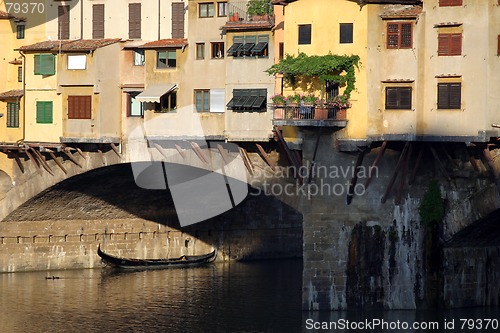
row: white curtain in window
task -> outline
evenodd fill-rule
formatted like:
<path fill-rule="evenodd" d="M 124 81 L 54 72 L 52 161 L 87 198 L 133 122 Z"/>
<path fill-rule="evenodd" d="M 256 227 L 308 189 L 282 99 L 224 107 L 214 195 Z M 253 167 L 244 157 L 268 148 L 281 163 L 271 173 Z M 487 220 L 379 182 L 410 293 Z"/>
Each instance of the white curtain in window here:
<path fill-rule="evenodd" d="M 225 112 L 225 90 L 223 89 L 211 89 L 210 92 L 210 112 L 218 113 Z"/>
<path fill-rule="evenodd" d="M 85 70 L 86 68 L 86 55 L 68 55 L 68 69 L 71 70 Z"/>

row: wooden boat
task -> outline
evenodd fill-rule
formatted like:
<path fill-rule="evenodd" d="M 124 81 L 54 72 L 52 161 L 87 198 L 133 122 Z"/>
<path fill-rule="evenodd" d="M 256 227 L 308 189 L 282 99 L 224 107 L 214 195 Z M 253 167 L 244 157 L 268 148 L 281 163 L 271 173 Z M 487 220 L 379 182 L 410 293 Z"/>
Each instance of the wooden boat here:
<path fill-rule="evenodd" d="M 158 269 L 178 267 L 187 267 L 196 266 L 212 262 L 216 257 L 216 250 L 208 254 L 192 256 L 186 255 L 177 258 L 163 259 L 136 259 L 116 257 L 105 253 L 100 249 L 100 243 L 97 252 L 97 253 L 101 258 L 103 262 L 111 266 L 124 269 Z"/>

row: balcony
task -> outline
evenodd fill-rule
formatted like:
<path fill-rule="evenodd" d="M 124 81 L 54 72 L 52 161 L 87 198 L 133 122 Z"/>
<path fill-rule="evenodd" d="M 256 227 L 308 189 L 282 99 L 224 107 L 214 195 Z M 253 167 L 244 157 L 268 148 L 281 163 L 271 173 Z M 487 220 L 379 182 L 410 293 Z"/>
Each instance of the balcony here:
<path fill-rule="evenodd" d="M 250 0 L 248 1 L 229 2 L 228 7 L 228 20 L 222 28 L 224 30 L 234 31 L 253 30 L 264 30 L 271 29 L 274 25 L 273 5 L 268 0 Z M 255 5 L 257 6 L 257 10 L 255 9 Z"/>
<path fill-rule="evenodd" d="M 273 125 L 282 126 L 296 126 L 327 127 L 336 127 L 343 128 L 347 126 L 346 113 L 346 109 L 327 108 L 323 108 L 312 106 L 287 106 L 283 107 L 273 107 Z"/>

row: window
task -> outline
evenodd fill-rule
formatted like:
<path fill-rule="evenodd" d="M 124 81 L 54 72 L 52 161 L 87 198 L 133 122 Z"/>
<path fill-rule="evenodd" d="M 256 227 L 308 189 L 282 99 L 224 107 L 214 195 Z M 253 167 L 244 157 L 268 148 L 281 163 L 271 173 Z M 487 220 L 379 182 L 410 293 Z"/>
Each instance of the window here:
<path fill-rule="evenodd" d="M 438 109 L 461 109 L 461 83 L 438 83 Z"/>
<path fill-rule="evenodd" d="M 261 112 L 266 111 L 267 89 L 233 89 L 233 97 L 226 106 L 230 109 L 234 111 L 251 112 Z"/>
<path fill-rule="evenodd" d="M 49 124 L 53 122 L 53 102 L 51 101 L 37 101 L 36 104 L 36 122 L 38 123 L 45 124 Z"/>
<path fill-rule="evenodd" d="M 7 127 L 12 128 L 18 128 L 19 126 L 19 103 L 15 102 L 8 102 L 7 105 Z"/>
<path fill-rule="evenodd" d="M 135 49 L 133 52 L 134 67 L 135 66 L 144 66 L 145 63 L 145 59 L 144 50 L 140 49 Z"/>
<path fill-rule="evenodd" d="M 353 23 L 340 23 L 340 43 L 353 43 Z"/>
<path fill-rule="evenodd" d="M 38 54 L 34 55 L 34 74 L 37 75 L 54 75 L 55 73 L 55 55 L 51 54 Z"/>
<path fill-rule="evenodd" d="M 162 113 L 170 112 L 175 110 L 177 108 L 176 93 L 177 92 L 170 92 L 170 93 L 163 95 L 160 99 L 160 103 L 155 103 L 155 112 Z"/>
<path fill-rule="evenodd" d="M 228 10 L 228 3 L 226 2 L 217 2 L 217 6 L 218 10 L 217 13 L 218 17 L 223 17 L 227 16 Z"/>
<path fill-rule="evenodd" d="M 279 60 L 284 59 L 284 44 L 285 43 L 281 42 L 279 44 L 279 59 L 281 59 Z"/>
<path fill-rule="evenodd" d="M 243 55 L 242 51 L 243 49 L 243 44 L 244 40 L 243 36 L 234 36 L 233 39 L 233 45 L 229 48 L 227 52 L 228 56 L 238 57 L 242 57 Z"/>
<path fill-rule="evenodd" d="M 129 38 L 132 39 L 141 39 L 141 3 L 130 3 L 129 6 Z"/>
<path fill-rule="evenodd" d="M 200 3 L 199 6 L 199 17 L 201 18 L 214 17 L 214 3 Z"/>
<path fill-rule="evenodd" d="M 452 56 L 461 55 L 462 49 L 462 33 L 438 33 L 438 56 Z"/>
<path fill-rule="evenodd" d="M 212 42 L 211 45 L 211 58 L 214 59 L 219 59 L 224 58 L 224 42 Z"/>
<path fill-rule="evenodd" d="M 19 82 L 23 82 L 23 69 L 20 65 L 20 67 L 18 67 L 18 71 L 17 80 Z"/>
<path fill-rule="evenodd" d="M 242 54 L 246 56 L 250 56 L 252 49 L 255 47 L 256 43 L 256 36 L 246 36 L 244 46 L 243 44 Z"/>
<path fill-rule="evenodd" d="M 16 38 L 19 39 L 24 39 L 25 37 L 25 26 L 24 24 L 20 24 L 15 28 L 17 29 Z"/>
<path fill-rule="evenodd" d="M 169 50 L 165 51 L 158 51 L 157 54 L 157 68 L 175 68 L 176 66 L 176 51 L 174 50 Z"/>
<path fill-rule="evenodd" d="M 311 24 L 306 24 L 302 25 L 298 25 L 298 44 L 300 45 L 311 44 Z"/>
<path fill-rule="evenodd" d="M 58 39 L 63 40 L 71 39 L 70 38 L 70 6 L 58 6 Z"/>
<path fill-rule="evenodd" d="M 99 39 L 104 38 L 105 34 L 104 31 L 105 9 L 104 4 L 94 4 L 92 7 L 92 38 L 95 39 Z"/>
<path fill-rule="evenodd" d="M 209 112 L 210 110 L 210 90 L 195 90 L 194 93 L 194 98 L 197 112 Z"/>
<path fill-rule="evenodd" d="M 462 4 L 462 0 L 439 0 L 439 5 L 440 7 L 449 6 L 461 6 Z"/>
<path fill-rule="evenodd" d="M 130 92 L 128 95 L 129 102 L 128 107 L 128 111 L 127 115 L 130 117 L 143 117 L 144 115 L 144 110 L 143 103 L 135 99 L 139 93 L 140 92 Z"/>
<path fill-rule="evenodd" d="M 85 70 L 86 68 L 86 55 L 68 55 L 67 58 L 67 69 L 70 70 Z"/>
<path fill-rule="evenodd" d="M 184 5 L 186 5 L 182 2 L 173 2 L 172 5 L 172 38 L 184 38 L 184 18 L 185 20 Z"/>
<path fill-rule="evenodd" d="M 203 60 L 205 57 L 205 43 L 196 43 L 196 60 Z"/>
<path fill-rule="evenodd" d="M 412 105 L 412 87 L 386 87 L 385 102 L 385 109 L 393 109 L 410 110 Z"/>
<path fill-rule="evenodd" d="M 91 119 L 92 109 L 92 96 L 68 96 L 68 119 Z"/>
<path fill-rule="evenodd" d="M 387 23 L 387 48 L 389 49 L 412 48 L 412 23 Z"/>
<path fill-rule="evenodd" d="M 331 99 L 339 95 L 339 83 L 334 81 L 328 80 L 325 82 L 326 94 L 327 99 Z"/>
<path fill-rule="evenodd" d="M 268 46 L 269 36 L 265 35 L 261 35 L 257 36 L 257 43 L 254 48 L 250 51 L 252 56 L 264 57 L 268 57 Z"/>

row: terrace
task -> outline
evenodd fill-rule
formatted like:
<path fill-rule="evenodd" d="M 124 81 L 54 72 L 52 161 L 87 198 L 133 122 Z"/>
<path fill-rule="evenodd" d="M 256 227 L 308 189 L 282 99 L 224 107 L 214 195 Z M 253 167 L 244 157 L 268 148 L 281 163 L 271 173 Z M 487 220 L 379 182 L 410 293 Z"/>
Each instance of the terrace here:
<path fill-rule="evenodd" d="M 242 30 L 260 30 L 271 29 L 274 25 L 274 11 L 272 3 L 268 0 L 249 0 L 247 1 L 230 1 L 228 4 L 228 20 L 222 28 L 224 30 L 229 30 L 233 31 Z"/>

